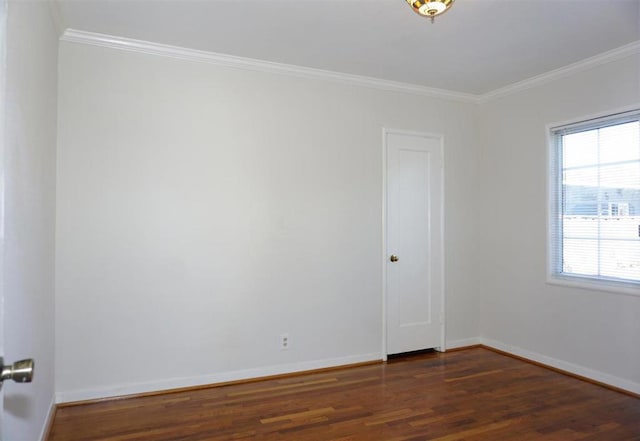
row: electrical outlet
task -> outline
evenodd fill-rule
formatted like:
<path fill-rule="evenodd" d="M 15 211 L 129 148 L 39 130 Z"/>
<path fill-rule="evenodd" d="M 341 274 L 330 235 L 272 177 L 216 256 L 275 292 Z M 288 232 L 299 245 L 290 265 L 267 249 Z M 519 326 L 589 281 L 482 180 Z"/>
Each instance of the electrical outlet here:
<path fill-rule="evenodd" d="M 290 345 L 290 341 L 288 333 L 284 333 L 280 335 L 280 350 L 285 351 L 283 350 L 288 350 Z"/>

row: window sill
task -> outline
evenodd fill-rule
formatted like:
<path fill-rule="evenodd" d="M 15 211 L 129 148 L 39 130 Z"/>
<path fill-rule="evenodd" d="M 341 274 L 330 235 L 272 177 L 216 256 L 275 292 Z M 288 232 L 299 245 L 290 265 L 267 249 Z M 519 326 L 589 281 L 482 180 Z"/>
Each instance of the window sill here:
<path fill-rule="evenodd" d="M 625 295 L 640 297 L 640 284 L 594 279 L 586 277 L 555 275 L 551 275 L 547 277 L 547 283 L 552 285 L 592 290 Z"/>

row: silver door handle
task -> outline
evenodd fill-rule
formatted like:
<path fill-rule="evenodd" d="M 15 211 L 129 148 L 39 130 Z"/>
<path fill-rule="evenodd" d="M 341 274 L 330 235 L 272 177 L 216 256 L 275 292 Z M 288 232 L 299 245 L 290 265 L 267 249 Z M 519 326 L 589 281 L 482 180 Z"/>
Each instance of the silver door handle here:
<path fill-rule="evenodd" d="M 34 364 L 33 359 L 27 359 L 18 361 L 11 365 L 4 365 L 4 361 L 0 357 L 0 367 L 1 371 L 0 378 L 0 386 L 3 381 L 11 379 L 16 382 L 21 383 L 31 382 L 33 378 Z"/>

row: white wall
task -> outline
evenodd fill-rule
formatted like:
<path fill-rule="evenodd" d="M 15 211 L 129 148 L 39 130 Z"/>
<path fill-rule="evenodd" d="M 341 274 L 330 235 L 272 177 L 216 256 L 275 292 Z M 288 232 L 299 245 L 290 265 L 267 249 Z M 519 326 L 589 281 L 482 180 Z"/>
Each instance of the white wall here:
<path fill-rule="evenodd" d="M 6 120 L 4 146 L 4 241 L 3 268 L 5 361 L 12 362 L 24 358 L 34 358 L 36 363 L 34 382 L 29 384 L 7 382 L 3 385 L 4 407 L 2 432 L 3 439 L 14 441 L 39 439 L 45 427 L 54 397 L 54 235 L 55 209 L 55 168 L 57 69 L 58 36 L 46 1 L 8 1 L 6 100 L 5 104 Z"/>
<path fill-rule="evenodd" d="M 60 46 L 56 280 L 56 386 L 60 402 L 381 358 L 382 332 L 381 255 L 382 127 L 399 128 L 445 135 L 446 193 L 447 336 L 450 341 L 478 336 L 475 296 L 474 227 L 478 155 L 475 105 L 322 81 L 241 70 L 64 42 Z M 287 351 L 278 350 L 279 334 L 289 332 L 292 347 Z"/>
<path fill-rule="evenodd" d="M 484 146 L 482 165 L 484 188 L 481 244 L 485 254 L 480 261 L 483 277 L 481 334 L 486 343 L 640 392 L 640 297 L 547 285 L 546 280 L 546 125 L 566 121 L 579 120 L 583 117 L 632 105 L 640 106 L 640 56 L 636 55 L 481 105 Z"/>

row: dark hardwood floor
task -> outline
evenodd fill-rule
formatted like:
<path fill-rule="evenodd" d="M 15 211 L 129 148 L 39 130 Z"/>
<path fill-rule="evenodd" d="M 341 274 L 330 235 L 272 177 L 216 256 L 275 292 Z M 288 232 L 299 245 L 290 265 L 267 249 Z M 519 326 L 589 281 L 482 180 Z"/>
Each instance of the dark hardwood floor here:
<path fill-rule="evenodd" d="M 445 353 L 430 353 L 395 359 L 390 362 L 257 382 L 59 408 L 49 437 L 50 441 L 79 440 L 149 440 L 234 440 L 333 441 L 506 440 L 593 441 L 640 440 L 640 399 L 620 393 L 481 348 Z"/>

